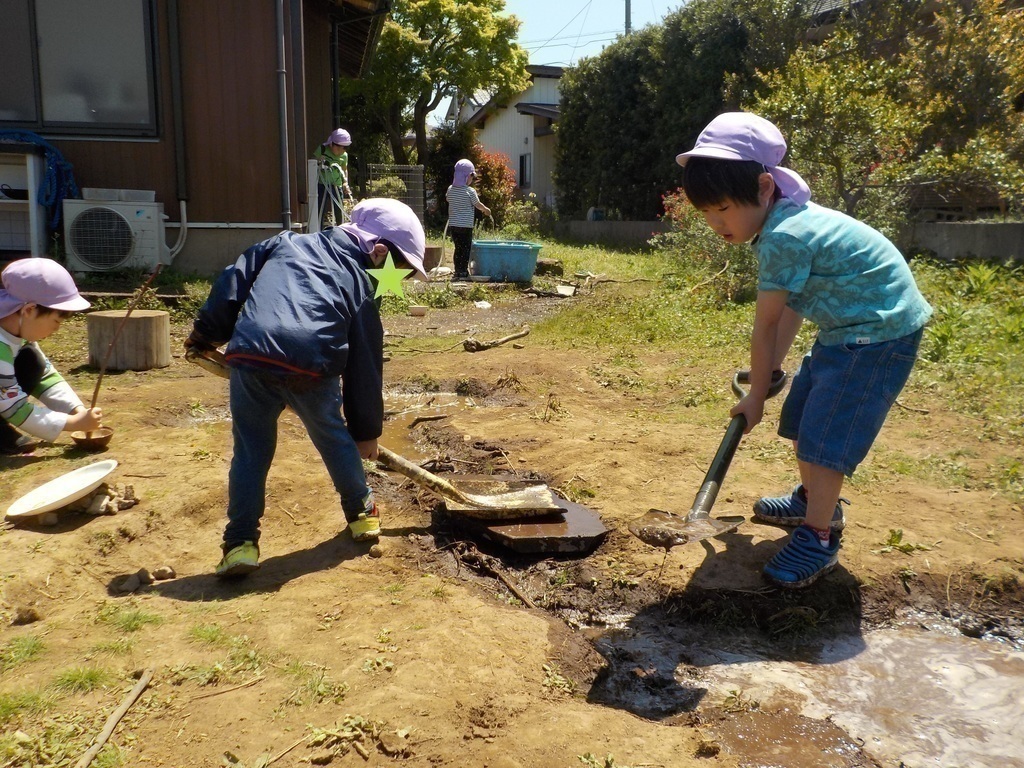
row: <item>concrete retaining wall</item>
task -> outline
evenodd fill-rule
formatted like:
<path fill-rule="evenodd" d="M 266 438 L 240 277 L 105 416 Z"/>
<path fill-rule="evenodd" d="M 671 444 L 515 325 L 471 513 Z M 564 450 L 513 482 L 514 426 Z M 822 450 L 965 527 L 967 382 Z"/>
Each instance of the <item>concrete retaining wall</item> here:
<path fill-rule="evenodd" d="M 942 259 L 959 259 L 974 258 L 1004 262 L 1012 261 L 1024 262 L 1024 223 L 978 222 L 931 222 L 914 224 L 906 235 L 913 251 L 927 251 Z"/>
<path fill-rule="evenodd" d="M 669 226 L 661 221 L 561 221 L 556 223 L 555 233 L 558 237 L 581 242 L 632 248 L 646 247 L 647 241 L 654 235 L 669 230 Z"/>
<path fill-rule="evenodd" d="M 947 260 L 975 258 L 1005 262 L 1009 261 L 1024 262 L 1024 223 L 980 222 L 930 222 L 913 224 L 901 240 L 912 251 L 929 251 L 938 258 Z M 667 231 L 669 226 L 661 221 L 563 221 L 556 223 L 556 236 L 574 241 L 632 248 L 643 248 L 654 234 Z"/>

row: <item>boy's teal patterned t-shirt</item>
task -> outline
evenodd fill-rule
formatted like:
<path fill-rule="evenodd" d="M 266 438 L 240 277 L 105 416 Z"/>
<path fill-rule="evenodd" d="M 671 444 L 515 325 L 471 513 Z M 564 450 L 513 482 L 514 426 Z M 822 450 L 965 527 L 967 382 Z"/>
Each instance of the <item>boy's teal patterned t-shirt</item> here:
<path fill-rule="evenodd" d="M 759 263 L 759 290 L 784 290 L 789 292 L 787 306 L 819 326 L 819 342 L 826 345 L 875 343 L 899 338 L 919 330 L 931 315 L 932 309 L 919 290 L 904 256 L 886 237 L 869 226 L 842 213 L 809 202 L 800 206 L 783 197 L 774 204 L 753 247 Z"/>

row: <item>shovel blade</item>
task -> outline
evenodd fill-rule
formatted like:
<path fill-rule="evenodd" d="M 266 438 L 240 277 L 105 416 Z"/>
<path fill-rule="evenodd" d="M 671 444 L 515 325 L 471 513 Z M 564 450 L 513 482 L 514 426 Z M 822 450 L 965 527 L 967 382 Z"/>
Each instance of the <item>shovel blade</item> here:
<path fill-rule="evenodd" d="M 660 510 L 650 509 L 646 514 L 630 523 L 627 527 L 631 533 L 648 545 L 668 549 L 675 546 L 699 541 L 734 531 L 746 520 L 743 516 L 712 518 L 706 516 L 694 517 L 684 517 Z"/>

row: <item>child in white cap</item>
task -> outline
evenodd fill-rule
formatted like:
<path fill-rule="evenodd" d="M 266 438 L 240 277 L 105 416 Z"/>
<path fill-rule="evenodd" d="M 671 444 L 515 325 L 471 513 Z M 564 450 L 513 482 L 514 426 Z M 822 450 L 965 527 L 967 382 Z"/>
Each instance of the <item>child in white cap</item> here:
<path fill-rule="evenodd" d="M 348 179 L 348 169 L 349 163 L 348 148 L 352 143 L 351 134 L 346 130 L 338 127 L 328 137 L 314 152 L 314 158 L 319 165 L 318 190 L 322 227 L 334 226 L 344 220 L 343 200 L 353 198 Z"/>
<path fill-rule="evenodd" d="M 932 311 L 917 286 L 904 257 L 890 241 L 874 229 L 842 213 L 811 203 L 809 187 L 796 172 L 780 166 L 786 150 L 785 140 L 775 125 L 755 114 L 736 112 L 719 115 L 701 132 L 693 149 L 675 158 L 684 168 L 683 190 L 714 231 L 730 243 L 751 242 L 758 261 L 758 290 L 751 344 L 750 391 L 730 412 L 745 416 L 747 433 L 761 421 L 773 371 L 780 368 L 804 318 L 814 321 L 819 330 L 811 351 L 804 357 L 782 409 L 778 434 L 793 441 L 801 482 L 789 495 L 760 499 L 753 507 L 757 520 L 798 528 L 763 570 L 769 581 L 786 588 L 808 586 L 837 565 L 844 514 L 840 497 L 845 477 L 851 475 L 867 454 L 915 362 L 924 326 Z"/>
<path fill-rule="evenodd" d="M 383 330 L 368 269 L 381 266 L 390 251 L 394 261 L 412 268 L 422 279 L 425 238 L 422 226 L 410 207 L 393 199 L 371 198 L 354 206 L 351 221 L 317 234 L 282 233 L 248 249 L 219 276 L 197 318 L 185 348 L 212 349 L 227 342 L 225 357 L 231 369 L 229 390 L 234 449 L 229 474 L 227 522 L 217 576 L 241 576 L 258 569 L 260 521 L 264 513 L 266 480 L 276 448 L 278 417 L 289 406 L 304 424 L 339 494 L 342 509 L 354 541 L 375 540 L 380 534 L 380 516 L 361 461 L 375 459 L 383 424 Z"/>
<path fill-rule="evenodd" d="M 16 261 L 7 266 L 0 276 L 0 429 L 0 454 L 17 454 L 31 451 L 38 443 L 32 436 L 52 443 L 63 431 L 94 430 L 101 426 L 102 412 L 99 408 L 88 409 L 43 354 L 37 343 L 53 334 L 69 314 L 87 309 L 90 305 L 79 293 L 72 277 L 64 267 L 47 258 L 30 258 Z M 32 403 L 30 396 L 38 400 L 39 404 Z"/>
<path fill-rule="evenodd" d="M 454 245 L 454 277 L 458 280 L 467 279 L 472 246 L 473 231 L 475 223 L 475 210 L 480 210 L 486 217 L 491 215 L 490 209 L 482 203 L 476 190 L 470 185 L 476 174 L 474 164 L 469 159 L 461 159 L 455 165 L 453 181 L 445 194 L 449 205 L 448 230 Z"/>

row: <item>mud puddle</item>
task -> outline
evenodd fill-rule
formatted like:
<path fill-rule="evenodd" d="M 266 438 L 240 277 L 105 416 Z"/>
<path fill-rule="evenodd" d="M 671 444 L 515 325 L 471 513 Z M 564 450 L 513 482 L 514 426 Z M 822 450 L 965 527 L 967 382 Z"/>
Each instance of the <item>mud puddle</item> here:
<path fill-rule="evenodd" d="M 964 637 L 951 626 L 946 632 L 904 628 L 871 631 L 781 653 L 744 637 L 721 634 L 705 627 L 632 623 L 627 627 L 596 632 L 591 639 L 609 664 L 591 688 L 590 699 L 656 720 L 698 722 L 722 749 L 740 758 L 742 766 L 777 768 L 884 766 L 963 768 L 1024 768 L 1024 743 L 1021 738 L 1024 715 L 1024 653 L 1005 643 Z"/>

